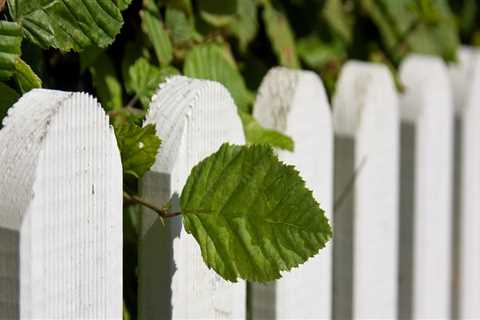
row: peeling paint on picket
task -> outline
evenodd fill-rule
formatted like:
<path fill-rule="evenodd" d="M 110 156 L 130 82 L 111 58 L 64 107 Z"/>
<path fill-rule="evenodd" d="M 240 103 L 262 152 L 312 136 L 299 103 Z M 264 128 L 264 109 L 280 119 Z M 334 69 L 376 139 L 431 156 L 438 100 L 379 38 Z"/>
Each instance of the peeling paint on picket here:
<path fill-rule="evenodd" d="M 323 85 L 317 75 L 312 72 L 291 70 L 281 67 L 270 70 L 263 80 L 254 106 L 254 116 L 262 126 L 277 130 L 290 136 L 295 142 L 294 152 L 284 151 L 278 151 L 279 158 L 287 163 L 295 165 L 325 212 L 327 217 L 331 219 L 332 209 L 332 203 L 333 135 L 330 109 Z M 332 277 L 331 254 L 331 242 L 320 253 L 297 268 L 282 274 L 282 279 L 275 282 L 275 287 L 270 286 L 270 290 L 265 290 L 262 284 L 254 285 L 251 301 L 253 318 L 264 318 L 268 315 L 274 315 L 278 318 L 331 318 L 331 281 Z"/>
<path fill-rule="evenodd" d="M 457 224 L 455 250 L 458 258 L 454 259 L 455 267 L 453 275 L 456 293 L 454 304 L 456 308 L 456 317 L 464 319 L 480 318 L 480 198 L 480 53 L 477 49 L 464 47 L 458 53 L 458 63 L 450 65 L 450 78 L 453 91 L 456 114 L 456 119 L 454 151 L 456 165 L 454 190 L 455 202 L 454 213 Z"/>
<path fill-rule="evenodd" d="M 393 80 L 386 66 L 352 61 L 346 64 L 342 69 L 333 101 L 333 114 L 335 133 L 335 191 L 336 207 L 334 221 L 334 307 L 333 316 L 340 319 L 349 318 L 395 318 L 397 309 L 398 187 L 399 123 L 398 102 Z"/>
<path fill-rule="evenodd" d="M 400 259 L 404 262 L 400 271 L 401 287 L 400 316 L 417 319 L 423 318 L 449 318 L 451 309 L 452 205 L 453 134 L 453 101 L 447 68 L 440 58 L 418 55 L 411 55 L 400 65 L 400 78 L 405 88 L 400 100 L 402 126 L 401 130 L 402 144 L 401 175 L 402 179 L 401 196 L 401 211 L 402 227 L 400 241 L 402 246 Z"/>
<path fill-rule="evenodd" d="M 115 138 L 107 116 L 97 101 L 87 94 L 42 90 L 33 90 L 23 96 L 10 110 L 0 134 L 0 171 L 2 176 L 0 187 L 0 318 L 40 319 L 67 318 L 122 318 L 122 215 L 122 174 L 120 157 Z"/>
<path fill-rule="evenodd" d="M 142 182 L 143 196 L 151 202 L 161 206 L 171 199 L 172 210 L 178 210 L 178 199 L 192 167 L 207 156 L 218 150 L 222 143 L 244 144 L 244 134 L 235 104 L 227 90 L 219 83 L 178 76 L 169 79 L 161 87 L 153 98 L 145 124 L 152 123 L 156 124 L 158 136 L 163 140 L 155 163 Z M 208 318 L 237 319 L 245 317 L 245 283 L 241 281 L 235 284 L 225 281 L 212 270 L 208 269 L 202 259 L 200 249 L 192 236 L 185 233 L 179 216 L 163 226 L 155 213 L 145 209 L 143 216 L 139 263 L 139 298 L 140 319 L 165 319 Z"/>

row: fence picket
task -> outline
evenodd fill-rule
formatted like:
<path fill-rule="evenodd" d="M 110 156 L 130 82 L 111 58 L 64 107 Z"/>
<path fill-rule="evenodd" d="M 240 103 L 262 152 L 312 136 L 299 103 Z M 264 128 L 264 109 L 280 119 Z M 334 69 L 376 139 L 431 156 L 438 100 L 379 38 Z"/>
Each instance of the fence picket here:
<path fill-rule="evenodd" d="M 0 132 L 0 170 L 2 177 L 0 188 L 0 317 L 29 319 L 78 318 L 102 318 L 121 319 L 122 313 L 122 218 L 119 213 L 122 209 L 122 177 L 120 157 L 112 129 L 104 112 L 95 99 L 86 94 L 43 90 L 33 90 L 23 96 L 10 111 Z"/>
<path fill-rule="evenodd" d="M 453 92 L 456 112 L 455 141 L 455 147 L 456 177 L 454 191 L 454 215 L 457 220 L 456 241 L 457 259 L 455 259 L 454 282 L 456 286 L 455 316 L 463 319 L 480 318 L 480 214 L 480 120 L 480 52 L 472 48 L 462 48 L 458 55 L 458 63 L 450 66 L 450 76 Z"/>
<path fill-rule="evenodd" d="M 453 103 L 448 75 L 446 67 L 439 58 L 417 55 L 411 55 L 400 65 L 400 78 L 406 89 L 400 100 L 402 124 L 401 132 L 402 140 L 402 161 L 401 218 L 403 219 L 400 240 L 402 247 L 400 261 L 411 261 L 401 266 L 401 305 L 400 316 L 416 318 L 448 318 L 450 314 L 451 271 L 452 195 L 451 179 L 452 175 Z"/>
<path fill-rule="evenodd" d="M 332 207 L 332 186 L 333 136 L 330 109 L 322 82 L 315 73 L 304 71 L 295 71 L 284 68 L 274 68 L 268 72 L 261 84 L 254 109 L 254 116 L 263 126 L 280 131 L 290 136 L 295 142 L 295 152 L 279 151 L 279 158 L 287 163 L 295 165 L 325 212 L 330 218 Z M 331 318 L 331 245 L 329 244 L 319 254 L 298 268 L 283 274 L 283 278 L 275 282 L 275 289 L 271 288 L 270 293 L 266 293 L 264 289 L 258 287 L 264 285 L 253 285 L 252 309 L 254 318 L 262 318 L 270 313 L 278 318 Z M 268 295 L 274 295 L 273 303 L 270 297 L 270 307 L 275 309 L 267 313 L 262 308 L 261 303 L 268 299 Z"/>
<path fill-rule="evenodd" d="M 160 206 L 172 199 L 172 210 L 178 210 L 178 198 L 192 167 L 204 158 L 217 150 L 223 142 L 243 144 L 244 140 L 242 125 L 236 113 L 236 107 L 230 95 L 224 87 L 212 81 L 190 79 L 178 76 L 169 79 L 158 91 L 152 101 L 145 123 L 156 123 L 158 136 L 163 140 L 155 163 L 142 181 L 143 197 Z M 140 319 L 237 318 L 245 318 L 245 282 L 234 284 L 226 282 L 206 267 L 202 259 L 200 250 L 192 236 L 185 234 L 179 217 L 167 222 L 167 226 L 163 227 L 154 212 L 145 209 L 142 225 L 142 236 L 140 248 L 139 301 Z"/>
<path fill-rule="evenodd" d="M 334 318 L 392 318 L 396 317 L 397 292 L 398 172 L 399 140 L 398 131 L 399 125 L 397 96 L 391 75 L 385 66 L 358 62 L 348 62 L 343 68 L 337 86 L 337 90 L 333 100 L 333 114 L 335 133 L 335 191 L 336 207 L 334 215 Z"/>

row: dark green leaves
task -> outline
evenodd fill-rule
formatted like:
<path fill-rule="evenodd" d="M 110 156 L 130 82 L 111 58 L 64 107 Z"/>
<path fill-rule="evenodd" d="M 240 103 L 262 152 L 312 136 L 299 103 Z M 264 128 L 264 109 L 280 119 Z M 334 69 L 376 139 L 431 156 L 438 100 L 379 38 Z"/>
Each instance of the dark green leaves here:
<path fill-rule="evenodd" d="M 312 192 L 306 188 L 304 182 L 295 169 L 280 162 L 268 146 L 257 145 L 248 147 L 235 146 L 224 144 L 217 152 L 194 167 L 182 192 L 181 199 L 181 207 L 186 231 L 192 234 L 199 243 L 205 263 L 227 280 L 235 281 L 239 278 L 255 281 L 268 281 L 278 279 L 281 271 L 286 271 L 303 263 L 318 252 L 331 237 L 331 230 L 323 211 L 313 197 Z"/>
<path fill-rule="evenodd" d="M 71 49 L 79 51 L 93 45 L 104 47 L 110 44 L 119 32 L 123 22 L 119 7 L 124 8 L 128 5 L 128 1 L 96 0 L 53 0 L 49 1 L 43 0 L 8 0 L 10 14 L 17 23 L 21 25 L 25 36 L 38 45 L 44 48 L 54 47 L 66 52 Z"/>
<path fill-rule="evenodd" d="M 6 80 L 12 76 L 15 71 L 15 64 L 21 52 L 22 32 L 20 27 L 17 23 L 4 21 L 0 21 L 0 80 Z"/>
<path fill-rule="evenodd" d="M 137 178 L 140 178 L 148 171 L 155 161 L 156 155 L 161 142 L 159 138 L 156 135 L 155 125 L 150 124 L 142 128 L 137 126 L 134 124 L 123 124 L 116 127 L 115 130 L 118 146 L 120 150 L 124 174 L 132 175 Z"/>

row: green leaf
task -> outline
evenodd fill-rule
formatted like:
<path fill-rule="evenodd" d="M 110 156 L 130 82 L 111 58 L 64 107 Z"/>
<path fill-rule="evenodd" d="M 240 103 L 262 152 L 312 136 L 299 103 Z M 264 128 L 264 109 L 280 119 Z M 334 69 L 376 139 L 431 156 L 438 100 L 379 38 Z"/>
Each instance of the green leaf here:
<path fill-rule="evenodd" d="M 362 9 L 368 14 L 379 29 L 384 43 L 387 49 L 394 58 L 399 62 L 407 50 L 412 51 L 425 54 L 438 55 L 450 60 L 455 57 L 459 42 L 458 34 L 452 14 L 445 0 L 427 0 L 421 1 L 409 0 L 397 1 L 381 0 L 377 1 L 371 0 L 361 0 Z"/>
<path fill-rule="evenodd" d="M 17 92 L 5 84 L 1 82 L 0 83 L 0 121 L 4 118 L 7 113 L 7 110 L 17 101 L 20 96 Z"/>
<path fill-rule="evenodd" d="M 159 0 L 159 3 L 166 6 L 170 8 L 174 8 L 183 11 L 186 15 L 191 16 L 192 14 L 192 5 L 190 0 Z"/>
<path fill-rule="evenodd" d="M 237 12 L 238 3 L 237 0 L 225 0 L 221 1 L 213 0 L 199 0 L 199 6 L 200 14 L 202 18 L 213 26 L 220 27 L 228 25 L 234 22 L 234 16 Z"/>
<path fill-rule="evenodd" d="M 40 78 L 35 74 L 28 64 L 26 64 L 22 59 L 18 58 L 15 64 L 15 77 L 17 81 L 19 87 L 23 93 L 27 92 L 35 88 L 42 88 L 42 82 Z"/>
<path fill-rule="evenodd" d="M 123 22 L 122 16 L 118 5 L 111 0 L 8 0 L 10 13 L 14 20 L 22 26 L 24 34 L 27 38 L 43 48 L 53 47 L 65 51 L 72 49 L 80 51 L 93 45 L 104 47 L 108 46 L 119 32 Z M 125 7 L 122 1 L 121 8 Z"/>
<path fill-rule="evenodd" d="M 116 0 L 116 1 L 118 8 L 122 11 L 128 8 L 130 5 L 132 1 L 133 0 Z"/>
<path fill-rule="evenodd" d="M 116 72 L 112 59 L 104 53 L 101 53 L 95 60 L 95 62 L 90 66 L 89 70 L 91 74 L 93 84 L 96 94 L 105 110 L 117 110 L 123 107 L 122 90 L 122 86 Z"/>
<path fill-rule="evenodd" d="M 283 13 L 277 10 L 271 5 L 267 3 L 264 8 L 263 15 L 263 20 L 265 24 L 267 34 L 269 38 L 275 53 L 279 61 L 280 65 L 292 68 L 299 68 L 299 63 L 295 48 L 294 35 L 287 18 Z"/>
<path fill-rule="evenodd" d="M 199 6 L 200 11 L 209 12 L 207 13 L 218 15 L 234 15 L 237 11 L 238 1 L 245 1 L 243 0 L 224 0 L 220 1 L 216 0 L 198 0 Z"/>
<path fill-rule="evenodd" d="M 241 0 L 238 4 L 238 11 L 235 17 L 235 21 L 229 27 L 233 34 L 235 34 L 239 41 L 240 47 L 242 50 L 246 50 L 248 45 L 255 37 L 257 33 L 258 29 L 257 12 L 257 8 L 255 0 Z"/>
<path fill-rule="evenodd" d="M 169 37 L 166 31 L 160 18 L 160 14 L 158 9 L 152 1 L 150 1 L 148 8 L 141 12 L 142 22 L 142 27 L 145 33 L 146 33 L 154 48 L 157 58 L 161 65 L 169 65 L 172 59 L 172 45 Z"/>
<path fill-rule="evenodd" d="M 270 281 L 280 278 L 280 272 L 289 270 L 300 265 L 319 251 L 331 237 L 332 232 L 324 213 L 301 177 L 294 167 L 286 165 L 279 161 L 270 147 L 264 145 L 236 146 L 225 144 L 216 152 L 194 167 L 181 194 L 181 208 L 185 230 L 194 236 L 199 244 L 205 263 L 228 281 L 235 281 L 240 278 L 252 281 Z"/>
<path fill-rule="evenodd" d="M 182 45 L 189 42 L 196 37 L 196 33 L 192 19 L 183 11 L 174 7 L 167 7 L 165 15 L 165 22 L 166 26 L 170 33 L 172 40 L 175 45 Z"/>
<path fill-rule="evenodd" d="M 327 0 L 324 6 L 322 14 L 325 19 L 331 28 L 343 38 L 347 42 L 351 42 L 352 38 L 352 32 L 353 22 L 351 17 L 345 9 L 344 5 L 342 0 Z"/>
<path fill-rule="evenodd" d="M 168 66 L 163 68 L 159 68 L 150 64 L 145 58 L 139 58 L 129 69 L 129 76 L 126 83 L 126 87 L 128 92 L 137 96 L 140 100 L 143 106 L 147 108 L 153 95 L 158 88 L 160 83 L 165 80 L 169 76 L 177 74 L 179 73 L 175 68 Z"/>
<path fill-rule="evenodd" d="M 94 65 L 99 57 L 101 56 L 104 51 L 104 50 L 98 47 L 90 47 L 79 53 L 80 61 L 80 69 L 82 72 L 86 70 L 90 67 Z"/>
<path fill-rule="evenodd" d="M 277 148 L 292 151 L 294 150 L 294 141 L 289 137 L 277 131 L 265 128 L 260 125 L 251 115 L 244 112 L 238 112 L 239 115 L 242 121 L 246 139 L 247 143 L 252 144 L 267 144 Z"/>
<path fill-rule="evenodd" d="M 115 132 L 119 149 L 120 151 L 124 174 L 132 175 L 137 178 L 141 178 L 151 167 L 154 164 L 161 141 L 157 136 L 154 124 L 150 124 L 144 127 L 143 128 L 131 123 L 125 123 L 115 127 Z"/>
<path fill-rule="evenodd" d="M 297 45 L 297 51 L 300 58 L 310 67 L 318 69 L 322 67 L 328 63 L 332 61 L 337 61 L 345 59 L 347 54 L 346 49 L 342 42 L 338 41 L 331 43 L 326 43 L 321 40 L 319 36 L 314 34 L 314 35 L 303 38 L 298 40 Z"/>
<path fill-rule="evenodd" d="M 4 21 L 0 21 L 0 81 L 9 79 L 13 75 L 15 71 L 15 65 L 16 61 L 20 55 L 21 51 L 22 34 L 21 27 L 17 23 L 13 22 Z"/>
<path fill-rule="evenodd" d="M 240 110 L 247 111 L 249 106 L 253 101 L 253 97 L 246 87 L 244 80 L 232 60 L 221 46 L 213 44 L 205 44 L 192 48 L 186 56 L 184 66 L 184 74 L 191 77 L 216 81 L 222 83 L 229 91 Z"/>

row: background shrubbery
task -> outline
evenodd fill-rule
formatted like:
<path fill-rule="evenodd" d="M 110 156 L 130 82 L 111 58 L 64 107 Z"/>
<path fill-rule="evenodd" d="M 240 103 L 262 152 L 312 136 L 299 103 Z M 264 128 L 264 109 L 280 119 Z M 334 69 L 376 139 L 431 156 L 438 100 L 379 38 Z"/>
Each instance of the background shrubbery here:
<path fill-rule="evenodd" d="M 480 28 L 479 3 L 475 0 L 199 0 L 115 0 L 107 6 L 111 17 L 98 23 L 101 28 L 69 23 L 63 18 L 73 13 L 80 13 L 75 17 L 83 22 L 82 10 L 83 0 L 76 0 L 75 7 L 70 13 L 56 7 L 60 0 L 50 1 L 47 17 L 31 16 L 34 7 L 48 6 L 39 0 L 0 1 L 0 118 L 4 116 L 9 106 L 24 92 L 39 86 L 72 91 L 87 91 L 97 96 L 117 127 L 125 123 L 140 123 L 153 93 L 161 82 L 170 75 L 179 74 L 220 81 L 229 89 L 238 107 L 249 142 L 266 142 L 285 149 L 293 149 L 293 141 L 281 134 L 261 128 L 250 115 L 257 88 L 268 69 L 276 65 L 314 70 L 319 73 L 330 96 L 334 90 L 336 80 L 343 63 L 350 59 L 381 62 L 389 66 L 394 74 L 402 58 L 410 52 L 438 55 L 447 61 L 454 61 L 459 43 L 480 45 Z M 125 304 L 131 317 L 136 318 L 136 212 L 139 208 L 135 205 L 125 209 Z M 127 188 L 136 189 L 136 180 L 129 178 Z M 86 28 L 83 36 L 76 36 L 77 28 Z"/>

